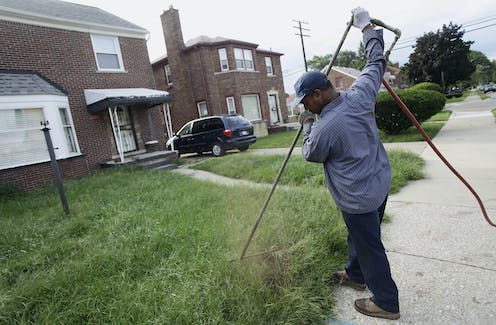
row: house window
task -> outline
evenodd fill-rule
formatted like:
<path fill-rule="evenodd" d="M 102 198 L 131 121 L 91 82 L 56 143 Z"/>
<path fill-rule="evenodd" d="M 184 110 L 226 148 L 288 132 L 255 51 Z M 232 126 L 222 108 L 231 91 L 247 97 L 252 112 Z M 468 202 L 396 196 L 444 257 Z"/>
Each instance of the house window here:
<path fill-rule="evenodd" d="M 258 95 L 254 94 L 250 95 L 243 95 L 241 99 L 242 103 L 243 113 L 244 117 L 251 121 L 257 120 L 261 120 L 261 116 L 259 99 Z"/>
<path fill-rule="evenodd" d="M 244 49 L 234 48 L 235 59 L 236 65 L 236 69 L 241 70 L 254 70 L 254 66 L 252 54 L 252 51 L 248 49 Z"/>
<path fill-rule="evenodd" d="M 75 137 L 76 139 L 72 120 L 67 108 L 63 107 L 60 107 L 59 110 L 61 121 L 61 125 L 63 129 L 66 140 L 67 148 L 70 153 L 77 153 L 77 147 Z"/>
<path fill-rule="evenodd" d="M 336 89 L 342 89 L 344 86 L 344 78 L 342 77 L 337 77 L 336 80 Z"/>
<path fill-rule="evenodd" d="M 229 69 L 228 61 L 227 57 L 227 53 L 225 48 L 221 48 L 219 49 L 218 49 L 221 71 L 228 71 Z"/>
<path fill-rule="evenodd" d="M 205 101 L 201 101 L 203 102 L 198 102 L 197 105 L 199 115 L 200 119 L 202 117 L 208 116 L 208 112 L 207 105 Z"/>
<path fill-rule="evenodd" d="M 117 37 L 98 35 L 91 35 L 92 44 L 97 64 L 98 70 L 105 71 L 124 71 L 123 62 L 118 39 Z"/>
<path fill-rule="evenodd" d="M 0 110 L 0 139 L 0 169 L 40 162 L 48 159 L 49 157 L 46 144 L 43 133 L 41 130 L 40 122 L 44 120 L 43 112 L 43 108 L 32 108 L 28 109 L 4 109 Z"/>
<path fill-rule="evenodd" d="M 236 114 L 236 109 L 235 104 L 234 97 L 227 97 L 226 100 L 227 104 L 228 114 Z"/>
<path fill-rule="evenodd" d="M 274 74 L 273 73 L 272 61 L 271 57 L 265 57 L 265 62 L 267 74 L 268 75 L 270 76 Z"/>
<path fill-rule="evenodd" d="M 164 69 L 165 71 L 166 81 L 167 85 L 172 85 L 172 83 L 171 70 L 169 65 L 165 65 Z"/>

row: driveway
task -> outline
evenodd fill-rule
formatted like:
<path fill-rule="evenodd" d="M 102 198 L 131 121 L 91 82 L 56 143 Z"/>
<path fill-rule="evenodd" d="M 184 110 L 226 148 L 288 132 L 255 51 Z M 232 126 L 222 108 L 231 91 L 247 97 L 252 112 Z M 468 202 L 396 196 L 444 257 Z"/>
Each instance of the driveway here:
<path fill-rule="evenodd" d="M 484 219 L 476 201 L 466 188 L 444 165 L 429 146 L 420 155 L 426 162 L 426 179 L 411 183 L 397 194 L 390 197 L 387 213 L 392 216 L 392 222 L 383 226 L 383 238 L 390 262 L 393 276 L 399 288 L 401 317 L 395 324 L 496 324 L 496 228 L 489 226 Z M 447 107 L 455 112 L 434 140 L 435 145 L 477 191 L 485 204 L 490 218 L 496 222 L 496 122 L 489 110 L 496 108 L 496 94 L 483 101 L 472 95 L 461 103 L 452 104 Z M 347 288 L 338 288 L 337 320 L 331 324 L 391 324 L 391 322 L 360 315 L 352 307 L 354 299 L 370 296 L 369 292 L 359 293 Z"/>

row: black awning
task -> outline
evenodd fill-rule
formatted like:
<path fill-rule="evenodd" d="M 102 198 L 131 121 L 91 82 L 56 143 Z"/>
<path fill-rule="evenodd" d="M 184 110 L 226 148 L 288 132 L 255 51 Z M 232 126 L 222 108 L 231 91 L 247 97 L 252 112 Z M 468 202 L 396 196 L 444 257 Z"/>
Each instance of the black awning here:
<path fill-rule="evenodd" d="M 144 108 L 148 108 L 171 101 L 171 97 L 168 92 L 151 89 L 141 88 L 116 88 L 114 89 L 88 89 L 84 91 L 88 110 L 92 113 L 97 113 L 106 110 L 110 107 L 114 107 L 122 105 L 132 106 L 136 106 Z"/>

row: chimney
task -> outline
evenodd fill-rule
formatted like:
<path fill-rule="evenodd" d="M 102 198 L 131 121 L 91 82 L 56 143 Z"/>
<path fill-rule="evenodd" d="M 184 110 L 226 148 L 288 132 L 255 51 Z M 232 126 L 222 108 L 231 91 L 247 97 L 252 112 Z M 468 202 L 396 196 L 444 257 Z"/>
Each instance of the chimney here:
<path fill-rule="evenodd" d="M 168 55 L 172 52 L 176 52 L 180 50 L 185 47 L 182 32 L 178 10 L 170 6 L 168 10 L 163 12 L 161 16 L 161 20 L 163 29 L 166 48 Z"/>

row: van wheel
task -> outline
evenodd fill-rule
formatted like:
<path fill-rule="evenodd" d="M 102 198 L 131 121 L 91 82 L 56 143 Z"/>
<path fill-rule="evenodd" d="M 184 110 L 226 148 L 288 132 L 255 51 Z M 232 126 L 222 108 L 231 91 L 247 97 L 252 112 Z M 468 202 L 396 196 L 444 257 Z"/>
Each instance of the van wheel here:
<path fill-rule="evenodd" d="M 217 157 L 223 156 L 225 152 L 225 150 L 222 144 L 218 142 L 213 145 L 212 150 L 213 155 Z"/>
<path fill-rule="evenodd" d="M 244 152 L 242 151 L 246 151 L 249 147 L 249 145 L 244 145 L 246 146 L 242 146 L 238 148 L 238 150 Z"/>

